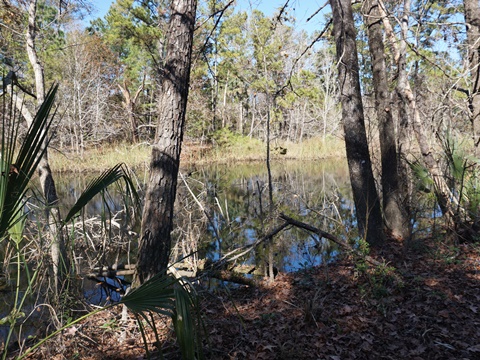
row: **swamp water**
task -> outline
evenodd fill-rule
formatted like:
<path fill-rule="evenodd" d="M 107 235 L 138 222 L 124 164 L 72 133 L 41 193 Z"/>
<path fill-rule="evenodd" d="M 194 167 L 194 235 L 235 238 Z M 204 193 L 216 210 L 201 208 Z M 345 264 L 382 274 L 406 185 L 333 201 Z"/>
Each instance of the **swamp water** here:
<path fill-rule="evenodd" d="M 194 252 L 199 259 L 217 260 L 233 249 L 250 244 L 280 224 L 275 214 L 284 213 L 340 237 L 355 228 L 354 209 L 346 162 L 328 160 L 304 162 L 294 161 L 271 162 L 272 204 L 270 198 L 267 169 L 264 163 L 254 163 L 227 165 L 193 166 L 180 170 L 183 176 L 179 176 L 173 235 L 173 258 L 177 261 Z M 280 271 L 289 272 L 319 264 L 335 255 L 337 250 L 334 244 L 293 227 L 284 231 L 275 236 L 271 245 L 275 253 L 274 265 Z M 123 209 L 121 196 L 112 191 L 108 196 L 94 200 L 86 208 L 85 219 L 107 219 Z M 101 264 L 92 264 L 92 258 L 83 265 L 113 265 L 114 261 L 133 262 L 137 241 L 136 237 L 127 248 L 132 252 L 112 251 L 116 243 L 106 244 L 110 251 Z M 86 184 L 79 183 L 79 177 L 63 182 L 59 192 L 65 208 L 69 208 Z M 249 264 L 262 265 L 262 247 L 243 260 Z M 114 216 L 116 224 L 124 221 L 124 215 Z M 137 174 L 139 179 L 145 180 L 145 174 Z M 110 214 L 105 215 L 105 200 Z M 138 232 L 138 223 L 134 230 Z"/>
<path fill-rule="evenodd" d="M 254 163 L 227 165 L 191 166 L 181 170 L 183 177 L 179 177 L 175 217 L 173 253 L 175 259 L 182 259 L 187 255 L 196 253 L 182 261 L 195 269 L 201 259 L 217 260 L 233 249 L 252 243 L 281 223 L 275 214 L 284 213 L 342 238 L 355 229 L 354 210 L 346 162 L 342 160 L 304 161 L 271 161 L 271 193 L 268 184 L 268 173 L 265 163 Z M 112 265 L 116 263 L 134 263 L 137 240 L 138 225 L 126 224 L 124 200 L 119 189 L 114 189 L 88 204 L 83 215 L 69 231 L 75 239 L 75 264 L 77 273 L 85 274 L 95 267 Z M 272 262 L 278 271 L 288 272 L 310 267 L 329 261 L 338 253 L 337 247 L 331 242 L 296 228 L 288 228 L 275 236 L 272 242 L 263 244 L 236 262 L 250 265 L 266 275 L 267 262 Z M 71 207 L 91 179 L 84 176 L 59 174 L 55 177 L 63 215 Z M 105 303 L 107 296 L 114 294 L 97 285 L 94 281 L 85 279 L 82 286 L 85 298 L 92 303 Z M 13 294 L 7 289 L 0 290 L 0 319 L 8 315 L 12 305 Z M 8 330 L 8 324 L 0 325 L 0 339 L 4 338 Z M 147 174 L 136 174 L 138 184 L 144 183 Z M 25 303 L 28 312 L 34 306 L 29 304 L 33 298 Z M 12 273 L 10 277 L 14 279 L 16 275 Z"/>
<path fill-rule="evenodd" d="M 177 234 L 178 241 L 176 249 L 179 257 L 185 256 L 190 251 L 197 249 L 200 258 L 207 258 L 214 261 L 236 248 L 251 244 L 282 223 L 276 216 L 280 213 L 285 213 L 328 232 L 341 237 L 352 227 L 353 217 L 353 206 L 347 168 L 343 161 L 323 161 L 309 162 L 286 161 L 271 163 L 271 174 L 272 190 L 270 194 L 268 183 L 268 173 L 264 163 L 255 163 L 225 166 L 221 165 L 189 170 L 190 174 L 186 182 L 208 216 L 203 216 L 204 230 L 199 232 L 194 239 L 181 233 Z M 273 238 L 272 243 L 263 243 L 242 260 L 261 269 L 267 261 L 268 252 L 274 252 L 273 265 L 280 271 L 288 272 L 320 264 L 335 255 L 337 248 L 327 240 L 320 239 L 300 229 L 289 229 L 281 232 Z M 190 220 L 189 212 L 197 207 L 184 183 L 180 183 L 176 218 L 180 229 L 190 229 L 200 224 Z M 197 242 L 192 246 L 189 242 Z M 201 214 L 197 214 L 197 220 Z"/>
<path fill-rule="evenodd" d="M 342 238 L 355 228 L 354 210 L 346 162 L 342 159 L 318 161 L 271 161 L 271 173 L 273 206 L 271 206 L 266 164 L 258 162 L 226 165 L 190 166 L 182 169 L 178 182 L 177 200 L 174 218 L 173 247 L 173 262 L 180 261 L 195 271 L 204 258 L 214 261 L 236 248 L 251 244 L 281 223 L 275 214 L 284 213 Z M 125 218 L 123 200 L 119 192 L 114 189 L 104 197 L 95 199 L 87 206 L 81 231 L 76 236 L 83 239 L 76 244 L 82 244 L 82 250 L 77 252 L 78 271 L 84 274 L 94 267 L 111 266 L 115 263 L 134 263 L 137 237 L 129 235 L 127 229 L 121 229 Z M 278 271 L 289 272 L 318 265 L 333 258 L 338 251 L 336 245 L 325 239 L 321 239 L 303 230 L 291 228 L 277 234 L 271 243 L 264 243 L 236 262 L 256 267 L 256 274 L 265 270 L 269 259 Z M 89 180 L 75 176 L 58 178 L 58 189 L 64 213 L 71 207 Z M 86 298 L 95 303 L 106 297 L 93 281 L 85 280 L 83 285 Z M 147 174 L 136 172 L 135 177 L 137 183 L 144 184 Z M 111 232 L 111 238 L 95 240 L 94 236 L 102 232 Z M 108 223 L 110 218 L 116 226 L 101 229 L 98 225 L 101 221 Z M 138 224 L 132 230 L 139 232 Z"/>

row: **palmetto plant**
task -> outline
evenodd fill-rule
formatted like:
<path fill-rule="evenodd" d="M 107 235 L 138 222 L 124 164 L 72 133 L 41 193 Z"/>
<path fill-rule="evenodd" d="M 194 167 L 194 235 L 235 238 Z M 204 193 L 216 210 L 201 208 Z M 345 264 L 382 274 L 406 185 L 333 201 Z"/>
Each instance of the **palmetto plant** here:
<path fill-rule="evenodd" d="M 52 124 L 54 114 L 51 115 L 55 94 L 57 90 L 57 85 L 50 89 L 45 101 L 41 106 L 38 111 L 33 122 L 27 132 L 21 143 L 20 148 L 17 153 L 18 131 L 18 118 L 12 102 L 3 101 L 1 147 L 0 154 L 1 158 L 0 165 L 0 207 L 1 211 L 0 218 L 0 236 L 5 235 L 9 228 L 14 225 L 14 221 L 18 219 L 18 213 L 24 209 L 19 205 L 23 200 L 27 187 L 46 148 L 47 133 Z"/>
<path fill-rule="evenodd" d="M 42 155 L 48 143 L 47 134 L 51 127 L 55 113 L 54 109 L 54 99 L 58 88 L 55 84 L 49 91 L 44 102 L 39 108 L 32 124 L 25 135 L 20 138 L 18 131 L 18 116 L 12 103 L 3 99 L 1 147 L 0 156 L 0 242 L 8 241 L 14 249 L 19 270 L 22 265 L 26 272 L 28 284 L 26 289 L 20 289 L 19 277 L 15 289 L 15 301 L 9 315 L 0 320 L 0 323 L 9 323 L 10 329 L 4 347 L 2 358 L 6 360 L 9 342 L 15 326 L 23 316 L 22 307 L 27 296 L 33 292 L 33 284 L 39 271 L 29 272 L 27 262 L 23 256 L 22 246 L 23 230 L 26 219 L 25 205 L 27 189 Z M 193 288 L 166 273 L 153 277 L 138 288 L 134 289 L 124 296 L 119 303 L 110 305 L 108 307 L 124 304 L 130 309 L 138 320 L 143 335 L 144 331 L 141 319 L 147 322 L 157 335 L 152 313 L 167 315 L 172 319 L 182 354 L 185 359 L 201 358 L 200 342 L 196 325 L 198 321 L 194 318 L 195 298 Z M 88 203 L 96 195 L 106 190 L 108 186 L 120 180 L 124 180 L 127 191 L 137 206 L 140 202 L 131 178 L 125 166 L 120 163 L 102 174 L 90 183 L 63 220 L 61 226 L 68 224 Z M 18 358 L 24 358 L 40 345 L 66 328 L 106 308 L 102 308 L 90 313 L 65 325 L 34 345 Z M 43 264 L 37 264 L 37 269 Z"/>
<path fill-rule="evenodd" d="M 469 154 L 453 139 L 447 135 L 442 141 L 442 147 L 445 167 L 442 175 L 448 185 L 451 195 L 449 199 L 452 205 L 452 217 L 454 228 L 450 229 L 455 231 L 457 236 L 461 239 L 466 240 L 476 240 L 477 233 L 480 229 L 480 185 L 479 166 L 480 160 Z M 415 161 L 409 165 L 418 182 L 417 181 L 418 189 L 434 194 L 434 182 L 430 174 L 422 163 Z"/>
<path fill-rule="evenodd" d="M 159 343 L 158 335 L 153 314 L 159 314 L 169 316 L 173 322 L 174 328 L 182 355 L 183 359 L 203 359 L 203 353 L 201 347 L 201 341 L 198 318 L 194 312 L 196 305 L 196 298 L 194 290 L 188 284 L 178 280 L 172 275 L 165 273 L 161 273 L 153 277 L 137 288 L 131 291 L 121 299 L 119 303 L 112 304 L 89 313 L 65 325 L 34 345 L 17 359 L 20 360 L 26 357 L 33 351 L 40 346 L 69 327 L 74 325 L 100 312 L 115 306 L 124 305 L 133 313 L 138 322 L 142 335 L 147 353 L 147 356 L 150 356 L 148 349 L 144 326 L 141 320 L 144 320 L 153 330 Z"/>

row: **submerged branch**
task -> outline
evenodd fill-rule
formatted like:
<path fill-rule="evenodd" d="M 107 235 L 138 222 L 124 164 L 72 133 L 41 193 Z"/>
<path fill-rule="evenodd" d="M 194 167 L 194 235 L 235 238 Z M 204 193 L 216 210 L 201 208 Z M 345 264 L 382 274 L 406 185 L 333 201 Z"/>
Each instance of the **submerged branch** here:
<path fill-rule="evenodd" d="M 254 242 L 254 243 L 235 249 L 224 255 L 223 257 L 212 264 L 212 268 L 221 268 L 225 263 L 234 261 L 241 257 L 245 255 L 254 249 L 259 245 L 264 242 L 271 239 L 271 238 L 290 225 L 289 223 L 283 223 L 275 228 L 267 234 Z"/>
<path fill-rule="evenodd" d="M 366 261 L 374 265 L 379 266 L 383 264 L 378 261 L 367 255 L 365 256 L 358 250 L 352 247 L 351 245 L 335 236 L 313 226 L 297 220 L 290 217 L 282 213 L 280 214 L 280 218 L 285 221 L 287 225 L 291 225 L 312 232 L 316 234 L 321 238 L 325 238 L 341 246 L 344 250 L 352 252 L 359 256 L 364 256 L 365 260 Z"/>

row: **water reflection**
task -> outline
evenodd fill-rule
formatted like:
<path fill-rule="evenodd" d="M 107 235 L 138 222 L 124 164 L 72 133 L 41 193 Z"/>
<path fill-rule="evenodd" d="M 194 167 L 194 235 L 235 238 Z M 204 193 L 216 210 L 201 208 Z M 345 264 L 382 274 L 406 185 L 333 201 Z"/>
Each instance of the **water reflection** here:
<path fill-rule="evenodd" d="M 179 259 L 198 250 L 194 258 L 185 261 L 195 262 L 202 258 L 217 260 L 232 249 L 252 243 L 276 225 L 275 213 L 283 212 L 298 217 L 303 221 L 340 237 L 355 229 L 354 212 L 346 162 L 345 161 L 285 161 L 272 163 L 272 186 L 274 213 L 270 211 L 267 170 L 264 163 L 252 163 L 228 165 L 194 166 L 183 169 L 187 184 L 197 199 L 194 199 L 184 183 L 180 179 L 176 205 L 174 237 L 178 240 L 174 249 L 174 257 Z M 273 249 L 275 266 L 282 271 L 293 271 L 306 266 L 316 265 L 335 256 L 337 248 L 329 242 L 298 229 L 291 229 L 283 232 L 274 239 Z M 85 216 L 104 218 L 106 213 L 115 213 L 122 210 L 124 205 L 120 191 L 113 190 L 101 197 L 95 199 L 86 207 Z M 91 179 L 76 176 L 69 178 L 62 177 L 58 183 L 59 195 L 62 200 L 62 209 L 65 214 Z M 264 261 L 266 248 L 260 247 L 253 256 L 244 260 L 260 266 Z M 90 264 L 98 259 L 85 254 Z M 136 240 L 131 249 L 133 259 L 136 248 Z"/>
<path fill-rule="evenodd" d="M 281 212 L 300 217 L 304 221 L 340 237 L 344 237 L 346 228 L 353 229 L 353 205 L 348 177 L 348 167 L 342 162 L 302 162 L 286 161 L 272 163 L 272 186 L 274 210 L 271 214 L 268 193 L 268 178 L 265 164 L 258 163 L 229 166 L 223 165 L 189 169 L 190 175 L 186 181 L 203 206 L 207 214 L 204 227 L 205 231 L 196 238 L 200 258 L 205 257 L 215 261 L 232 249 L 252 243 L 278 224 L 275 214 Z M 337 249 L 334 244 L 298 229 L 290 229 L 275 237 L 273 244 L 260 247 L 244 262 L 262 267 L 265 263 L 269 251 L 273 251 L 274 265 L 281 271 L 292 271 L 319 264 L 335 256 Z M 184 184 L 180 184 L 177 202 L 177 228 L 191 228 L 195 212 L 191 197 Z M 193 250 L 195 246 L 186 242 L 193 240 L 184 232 L 178 232 L 178 248 Z M 178 256 L 184 256 L 188 252 L 177 249 Z M 196 212 L 197 226 L 203 214 Z"/>
<path fill-rule="evenodd" d="M 187 255 L 194 254 L 182 260 L 194 269 L 205 258 L 216 260 L 231 250 L 254 242 L 279 224 L 276 214 L 283 212 L 344 239 L 346 230 L 354 228 L 353 209 L 347 167 L 343 161 L 325 161 L 305 162 L 286 161 L 272 163 L 272 181 L 273 209 L 269 203 L 268 178 L 265 164 L 261 163 L 191 167 L 182 170 L 186 175 L 186 184 L 180 181 L 176 202 L 173 259 L 182 259 Z M 138 239 L 133 226 L 124 215 L 125 205 L 121 188 L 115 188 L 96 198 L 87 205 L 83 216 L 68 227 L 77 273 L 84 274 L 98 266 L 110 266 L 115 263 L 134 264 Z M 282 232 L 274 238 L 272 243 L 264 243 L 242 261 L 247 264 L 251 264 L 266 273 L 266 264 L 271 263 L 280 271 L 292 271 L 330 261 L 338 252 L 336 246 L 325 240 L 299 229 L 293 228 Z M 89 176 L 66 176 L 62 174 L 57 177 L 57 188 L 63 216 L 71 208 L 91 179 Z M 107 295 L 118 301 L 116 292 L 108 291 L 90 280 L 84 280 L 83 293 L 93 303 L 105 303 Z M 7 291 L 0 294 L 0 318 L 7 316 L 12 306 L 13 292 Z M 32 222 L 41 221 L 42 206 L 39 200 L 37 213 L 32 213 Z M 33 299 L 24 306 L 28 314 L 34 307 L 38 299 Z M 0 328 L 0 338 L 6 334 L 8 326 L 3 324 Z M 38 243 L 39 248 L 45 249 L 48 244 Z M 38 230 L 33 223 L 33 230 Z M 115 287 L 119 284 L 110 282 Z"/>

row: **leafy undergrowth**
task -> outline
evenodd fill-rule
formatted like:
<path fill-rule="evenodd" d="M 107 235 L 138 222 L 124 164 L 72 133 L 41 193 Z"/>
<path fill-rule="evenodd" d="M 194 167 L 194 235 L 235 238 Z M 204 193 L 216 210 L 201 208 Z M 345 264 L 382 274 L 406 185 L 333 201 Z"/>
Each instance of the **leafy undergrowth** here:
<path fill-rule="evenodd" d="M 330 265 L 292 274 L 279 274 L 273 284 L 262 283 L 255 287 L 243 287 L 228 291 L 200 291 L 204 323 L 209 335 L 205 350 L 205 359 L 467 359 L 480 359 L 480 247 L 471 245 L 443 247 L 436 243 L 428 245 L 423 243 L 406 250 L 397 243 L 375 255 L 377 259 L 384 259 L 389 266 L 375 269 L 354 265 L 352 259 L 346 258 Z M 30 359 L 142 359 L 145 353 L 139 331 L 132 319 L 125 324 L 120 322 L 120 308 L 117 313 L 105 312 L 66 332 L 62 336 L 36 352 Z M 170 325 L 165 321 L 159 320 L 165 359 L 179 359 L 180 355 L 173 338 Z M 147 338 L 152 341 L 152 358 L 157 359 L 153 342 L 154 336 L 150 333 Z"/>

